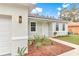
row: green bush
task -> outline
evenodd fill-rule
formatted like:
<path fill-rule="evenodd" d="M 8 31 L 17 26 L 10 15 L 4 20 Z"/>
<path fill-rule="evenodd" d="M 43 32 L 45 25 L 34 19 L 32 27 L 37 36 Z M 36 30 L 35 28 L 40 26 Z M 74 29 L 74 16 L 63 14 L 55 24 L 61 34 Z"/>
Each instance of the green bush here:
<path fill-rule="evenodd" d="M 34 40 L 28 40 L 28 45 L 30 46 L 34 44 Z"/>
<path fill-rule="evenodd" d="M 57 38 L 62 37 L 69 37 L 69 35 L 65 35 L 61 36 L 57 36 Z"/>
<path fill-rule="evenodd" d="M 54 35 L 57 35 L 57 32 L 54 32 Z"/>
<path fill-rule="evenodd" d="M 38 48 L 40 48 L 42 46 L 41 42 L 38 42 L 34 45 Z"/>
<path fill-rule="evenodd" d="M 42 43 L 42 38 L 40 36 L 36 35 L 35 37 L 34 35 L 34 41 L 35 45 L 37 48 L 41 47 Z"/>
<path fill-rule="evenodd" d="M 38 48 L 44 45 L 52 45 L 54 43 L 49 39 L 47 39 L 49 38 L 44 35 L 44 36 L 35 35 L 33 40 L 30 40 L 32 41 L 28 43 L 31 45 L 33 45 L 33 44 Z"/>
<path fill-rule="evenodd" d="M 43 41 L 42 44 L 45 45 L 52 45 L 54 43 L 49 39 L 47 39 Z"/>
<path fill-rule="evenodd" d="M 40 36 L 36 35 L 37 36 L 34 36 L 35 43 L 42 42 L 42 38 Z"/>
<path fill-rule="evenodd" d="M 72 35 L 74 33 L 72 32 L 68 32 L 68 35 Z"/>

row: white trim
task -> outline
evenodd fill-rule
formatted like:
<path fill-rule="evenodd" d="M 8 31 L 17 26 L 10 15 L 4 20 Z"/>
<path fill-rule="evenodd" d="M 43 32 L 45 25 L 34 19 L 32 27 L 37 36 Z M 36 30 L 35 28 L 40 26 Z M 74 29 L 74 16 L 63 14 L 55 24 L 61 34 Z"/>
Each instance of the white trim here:
<path fill-rule="evenodd" d="M 12 52 L 2 52 L 1 54 L 0 52 L 0 56 L 7 55 L 5 54 L 10 54 Z"/>
<path fill-rule="evenodd" d="M 27 36 L 23 36 L 21 37 L 12 37 L 12 40 L 19 40 L 28 39 L 28 37 Z"/>
<path fill-rule="evenodd" d="M 68 21 L 58 21 L 58 19 L 52 19 L 54 20 L 50 19 L 42 18 L 37 17 L 33 17 L 29 16 L 28 19 L 30 20 L 41 21 L 53 22 L 64 23 L 68 23 Z"/>

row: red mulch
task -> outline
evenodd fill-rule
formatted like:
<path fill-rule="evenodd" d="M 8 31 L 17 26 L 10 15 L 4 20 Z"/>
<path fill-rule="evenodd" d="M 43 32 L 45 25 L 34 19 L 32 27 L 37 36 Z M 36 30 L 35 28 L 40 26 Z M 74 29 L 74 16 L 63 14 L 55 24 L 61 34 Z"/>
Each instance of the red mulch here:
<path fill-rule="evenodd" d="M 43 46 L 39 48 L 37 48 L 34 46 L 29 46 L 28 52 L 27 56 L 55 56 L 63 53 L 71 50 L 75 48 L 73 48 L 68 46 L 55 42 L 54 41 L 54 45 L 47 46 Z"/>

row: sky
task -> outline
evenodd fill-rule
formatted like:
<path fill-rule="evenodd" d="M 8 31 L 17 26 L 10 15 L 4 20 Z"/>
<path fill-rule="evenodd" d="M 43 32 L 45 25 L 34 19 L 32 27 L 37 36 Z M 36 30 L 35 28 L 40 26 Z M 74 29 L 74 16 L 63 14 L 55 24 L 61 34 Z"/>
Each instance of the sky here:
<path fill-rule="evenodd" d="M 39 13 L 40 15 L 44 15 L 47 16 L 45 15 L 53 16 L 57 18 L 59 16 L 61 8 L 65 8 L 70 6 L 72 4 L 70 3 L 37 3 L 36 6 L 36 8 L 32 10 L 32 12 L 30 13 L 36 14 L 34 13 Z"/>

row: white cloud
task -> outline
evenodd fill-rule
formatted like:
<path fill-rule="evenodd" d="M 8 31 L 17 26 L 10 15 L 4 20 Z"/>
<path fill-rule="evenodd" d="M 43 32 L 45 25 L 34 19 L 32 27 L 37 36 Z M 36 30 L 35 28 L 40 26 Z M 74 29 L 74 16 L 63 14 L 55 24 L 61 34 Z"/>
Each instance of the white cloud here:
<path fill-rule="evenodd" d="M 37 8 L 33 9 L 31 13 L 37 14 L 35 13 L 41 13 L 43 11 L 42 8 L 36 7 Z"/>
<path fill-rule="evenodd" d="M 35 4 L 37 3 L 33 3 L 31 4 Z"/>
<path fill-rule="evenodd" d="M 42 12 L 42 8 L 37 8 L 35 9 L 39 12 Z"/>
<path fill-rule="evenodd" d="M 69 6 L 71 4 L 63 4 L 62 7 L 65 8 Z"/>
<path fill-rule="evenodd" d="M 58 10 L 58 15 L 59 17 L 60 13 Z"/>
<path fill-rule="evenodd" d="M 61 9 L 60 7 L 56 9 L 58 9 L 59 12 Z"/>

